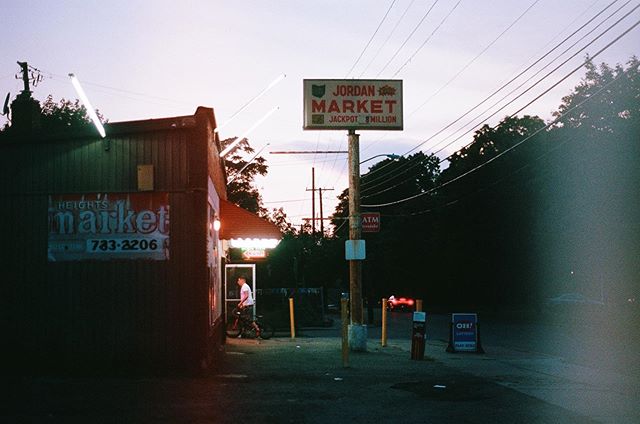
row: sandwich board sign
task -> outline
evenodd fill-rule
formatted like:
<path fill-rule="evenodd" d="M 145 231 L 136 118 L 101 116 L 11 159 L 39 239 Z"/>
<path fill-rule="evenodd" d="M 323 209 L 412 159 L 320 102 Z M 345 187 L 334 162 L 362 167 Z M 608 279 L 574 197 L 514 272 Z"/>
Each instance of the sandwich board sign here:
<path fill-rule="evenodd" d="M 449 344 L 447 348 L 447 352 L 464 352 L 485 353 L 480 344 L 478 329 L 478 319 L 476 313 L 452 313 L 450 337 Z"/>

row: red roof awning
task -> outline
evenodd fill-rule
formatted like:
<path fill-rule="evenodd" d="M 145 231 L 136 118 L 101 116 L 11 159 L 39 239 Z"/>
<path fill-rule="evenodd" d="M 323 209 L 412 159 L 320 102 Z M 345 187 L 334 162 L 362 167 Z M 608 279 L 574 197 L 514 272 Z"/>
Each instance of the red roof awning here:
<path fill-rule="evenodd" d="M 220 218 L 221 224 L 219 238 L 224 240 L 237 239 L 245 239 L 249 238 L 254 239 L 281 239 L 282 235 L 278 227 L 272 223 L 226 200 L 220 199 Z"/>

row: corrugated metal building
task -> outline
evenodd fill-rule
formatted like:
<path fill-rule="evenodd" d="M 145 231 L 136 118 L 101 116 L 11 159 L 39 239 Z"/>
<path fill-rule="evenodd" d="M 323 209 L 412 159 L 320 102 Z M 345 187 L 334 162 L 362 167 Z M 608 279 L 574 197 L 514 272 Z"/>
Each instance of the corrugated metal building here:
<path fill-rule="evenodd" d="M 175 370 L 197 371 L 212 365 L 216 348 L 223 340 L 220 243 L 212 222 L 220 218 L 220 199 L 226 199 L 224 166 L 220 156 L 213 109 L 199 107 L 193 116 L 106 124 L 107 137 L 102 139 L 93 131 L 46 135 L 36 131 L 0 133 L 0 222 L 2 238 L 2 324 L 3 366 L 9 369 L 39 371 L 99 371 L 136 370 L 143 372 Z"/>

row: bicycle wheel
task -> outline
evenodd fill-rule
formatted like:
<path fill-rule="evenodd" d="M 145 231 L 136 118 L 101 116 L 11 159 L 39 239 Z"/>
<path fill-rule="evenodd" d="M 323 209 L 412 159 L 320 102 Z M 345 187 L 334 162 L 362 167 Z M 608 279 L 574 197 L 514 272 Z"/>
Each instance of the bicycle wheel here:
<path fill-rule="evenodd" d="M 257 338 L 256 336 L 256 332 L 255 328 L 252 327 L 254 326 L 249 326 L 245 328 L 244 327 L 242 334 L 243 337 L 245 338 L 249 338 L 253 339 Z"/>
<path fill-rule="evenodd" d="M 257 324 L 260 329 L 260 338 L 265 339 L 265 340 L 270 338 L 274 335 L 275 331 L 275 328 L 267 321 L 258 321 Z"/>
<path fill-rule="evenodd" d="M 235 338 L 239 336 L 241 332 L 240 324 L 239 320 L 236 319 L 232 321 L 228 323 L 227 322 L 226 334 L 228 337 Z"/>

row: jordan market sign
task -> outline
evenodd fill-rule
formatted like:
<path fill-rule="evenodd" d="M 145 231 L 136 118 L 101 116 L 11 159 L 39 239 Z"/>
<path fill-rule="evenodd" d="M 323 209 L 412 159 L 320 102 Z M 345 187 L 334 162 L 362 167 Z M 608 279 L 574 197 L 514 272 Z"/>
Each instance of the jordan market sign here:
<path fill-rule="evenodd" d="M 305 79 L 303 83 L 304 113 L 304 129 L 351 130 L 403 130 L 402 94 L 402 80 L 325 80 Z"/>
<path fill-rule="evenodd" d="M 153 193 L 106 193 L 55 195 L 49 196 L 48 215 L 48 261 L 121 260 L 167 260 L 169 256 L 169 193 Z"/>

